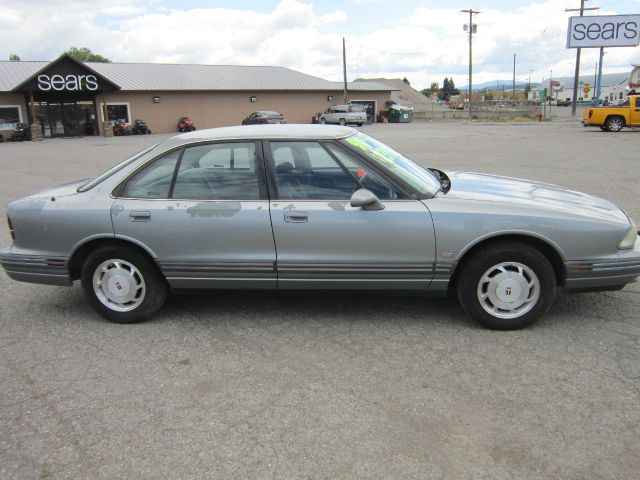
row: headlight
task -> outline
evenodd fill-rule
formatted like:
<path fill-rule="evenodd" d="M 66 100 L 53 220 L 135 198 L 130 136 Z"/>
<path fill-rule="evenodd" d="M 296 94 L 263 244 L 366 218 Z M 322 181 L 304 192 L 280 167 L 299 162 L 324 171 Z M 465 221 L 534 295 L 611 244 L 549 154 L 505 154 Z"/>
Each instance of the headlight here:
<path fill-rule="evenodd" d="M 618 246 L 619 249 L 629 249 L 633 248 L 638 236 L 637 227 L 635 223 L 630 218 L 630 228 L 626 235 L 621 241 Z"/>

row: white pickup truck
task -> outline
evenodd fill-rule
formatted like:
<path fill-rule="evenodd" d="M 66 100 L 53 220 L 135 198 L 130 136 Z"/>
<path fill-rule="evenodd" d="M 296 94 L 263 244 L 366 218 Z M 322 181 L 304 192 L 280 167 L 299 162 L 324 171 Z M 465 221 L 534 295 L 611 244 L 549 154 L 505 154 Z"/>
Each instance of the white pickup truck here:
<path fill-rule="evenodd" d="M 324 124 L 341 124 L 339 125 L 355 124 L 358 126 L 362 126 L 362 124 L 367 122 L 367 117 L 364 105 L 354 104 L 347 104 L 345 105 L 336 105 L 329 108 L 319 117 L 319 123 Z"/>

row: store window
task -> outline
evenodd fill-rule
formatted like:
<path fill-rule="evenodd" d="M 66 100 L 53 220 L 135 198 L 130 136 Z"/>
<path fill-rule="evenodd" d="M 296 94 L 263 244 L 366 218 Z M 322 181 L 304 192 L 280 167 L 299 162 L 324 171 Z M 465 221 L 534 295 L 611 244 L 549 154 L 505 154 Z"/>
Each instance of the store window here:
<path fill-rule="evenodd" d="M 113 123 L 118 120 L 123 119 L 129 123 L 131 123 L 130 111 L 129 107 L 129 103 L 107 103 L 107 121 Z M 102 103 L 101 106 L 102 109 Z"/>
<path fill-rule="evenodd" d="M 13 130 L 16 124 L 22 122 L 22 118 L 21 111 L 20 107 L 15 105 L 0 105 L 0 130 Z"/>

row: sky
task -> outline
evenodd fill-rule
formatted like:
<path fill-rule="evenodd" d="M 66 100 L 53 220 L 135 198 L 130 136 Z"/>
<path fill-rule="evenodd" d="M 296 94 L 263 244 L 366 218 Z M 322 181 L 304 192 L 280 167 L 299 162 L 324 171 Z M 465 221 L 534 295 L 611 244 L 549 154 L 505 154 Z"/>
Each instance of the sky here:
<path fill-rule="evenodd" d="M 568 17 L 577 13 L 566 13 L 565 8 L 578 8 L 581 0 L 488 0 L 469 3 L 422 0 L 193 0 L 182 2 L 159 0 L 29 0 L 25 2 L 0 0 L 0 30 L 4 39 L 0 44 L 0 60 L 7 60 L 12 52 L 24 60 L 52 60 L 72 46 L 89 48 L 115 62 L 146 62 L 283 66 L 330 80 L 342 80 L 342 37 L 346 40 L 348 81 L 357 78 L 407 78 L 418 90 L 451 76 L 459 87 L 468 82 L 468 36 L 462 29 L 469 17 L 459 11 L 471 7 L 482 12 L 473 18 L 478 27 L 473 44 L 473 83 L 512 79 L 513 57 L 516 53 L 516 80 L 538 82 L 552 77 L 573 76 L 576 50 L 565 48 Z M 632 64 L 640 64 L 640 47 L 606 48 L 603 64 L 604 73 L 629 72 Z M 588 15 L 640 14 L 640 0 L 587 0 L 585 7 L 601 7 Z M 581 74 L 593 73 L 598 57 L 598 49 L 583 49 Z"/>

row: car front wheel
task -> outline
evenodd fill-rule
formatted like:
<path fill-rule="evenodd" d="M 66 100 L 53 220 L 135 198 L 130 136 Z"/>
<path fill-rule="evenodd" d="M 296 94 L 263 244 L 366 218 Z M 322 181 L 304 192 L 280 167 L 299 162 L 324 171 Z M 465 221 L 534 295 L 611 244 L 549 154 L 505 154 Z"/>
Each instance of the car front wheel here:
<path fill-rule="evenodd" d="M 501 243 L 483 248 L 475 253 L 463 265 L 458 279 L 457 292 L 461 306 L 468 315 L 487 328 L 499 330 L 512 330 L 524 328 L 534 322 L 549 309 L 554 300 L 556 292 L 556 280 L 553 268 L 544 255 L 534 248 L 523 244 Z"/>
<path fill-rule="evenodd" d="M 81 276 L 81 283 L 92 307 L 107 320 L 118 323 L 135 323 L 147 319 L 162 307 L 168 295 L 168 287 L 166 281 L 152 260 L 144 254 L 131 248 L 108 246 L 97 249 L 87 257 L 83 265 Z"/>

